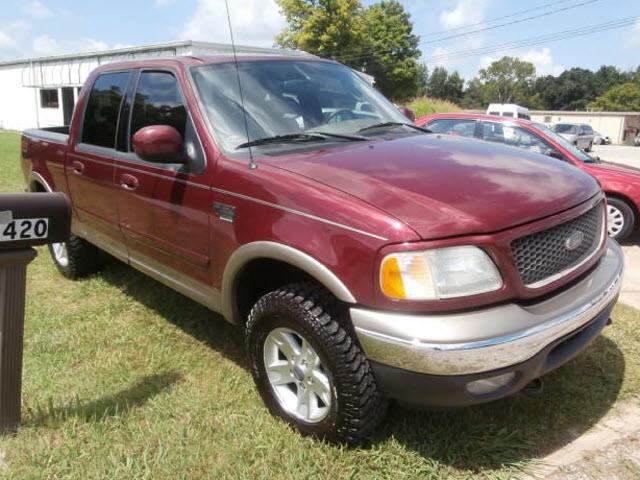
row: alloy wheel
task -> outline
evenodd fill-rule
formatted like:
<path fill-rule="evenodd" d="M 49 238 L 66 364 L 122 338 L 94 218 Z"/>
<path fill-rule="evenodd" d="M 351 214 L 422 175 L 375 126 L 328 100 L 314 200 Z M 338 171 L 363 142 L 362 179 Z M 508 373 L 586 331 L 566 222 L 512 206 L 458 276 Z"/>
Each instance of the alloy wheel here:
<path fill-rule="evenodd" d="M 266 337 L 263 351 L 264 363 L 269 383 L 273 390 L 280 406 L 287 414 L 309 423 L 319 423 L 329 414 L 332 400 L 332 382 L 330 376 L 323 365 L 320 357 L 312 346 L 300 333 L 288 328 L 276 328 Z"/>
<path fill-rule="evenodd" d="M 69 258 L 66 243 L 54 243 L 50 246 L 52 246 L 53 254 L 56 261 L 63 268 L 68 266 L 69 262 Z"/>

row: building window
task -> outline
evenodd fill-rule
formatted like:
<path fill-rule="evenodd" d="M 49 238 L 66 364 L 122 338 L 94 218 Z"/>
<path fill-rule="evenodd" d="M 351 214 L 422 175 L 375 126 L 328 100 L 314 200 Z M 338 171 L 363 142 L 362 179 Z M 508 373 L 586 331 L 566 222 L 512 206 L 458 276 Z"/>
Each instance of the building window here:
<path fill-rule="evenodd" d="M 58 93 L 58 89 L 41 89 L 40 92 L 41 108 L 55 108 L 55 109 L 59 108 Z"/>

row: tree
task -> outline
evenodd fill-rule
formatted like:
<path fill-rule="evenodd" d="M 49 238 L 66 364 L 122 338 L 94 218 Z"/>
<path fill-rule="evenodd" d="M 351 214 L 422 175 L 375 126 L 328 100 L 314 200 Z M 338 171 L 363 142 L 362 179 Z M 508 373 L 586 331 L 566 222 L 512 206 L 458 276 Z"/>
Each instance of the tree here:
<path fill-rule="evenodd" d="M 433 97 L 443 99 L 456 103 L 458 103 L 462 100 L 464 85 L 464 81 L 456 71 L 450 74 L 444 67 L 436 67 L 428 78 L 426 85 L 426 95 Z"/>
<path fill-rule="evenodd" d="M 425 63 L 418 64 L 417 96 L 423 96 L 427 95 L 427 84 L 429 77 L 429 71 Z"/>
<path fill-rule="evenodd" d="M 600 111 L 604 110 L 611 111 L 640 111 L 640 82 L 629 82 L 614 86 L 601 95 L 588 105 L 591 109 Z"/>
<path fill-rule="evenodd" d="M 285 48 L 297 48 L 324 57 L 334 58 L 342 52 L 348 51 L 358 56 L 365 44 L 365 35 L 364 10 L 359 0 L 276 0 L 288 24 L 276 38 L 276 43 Z"/>
<path fill-rule="evenodd" d="M 469 81 L 463 98 L 461 103 L 463 107 L 468 108 L 472 108 L 476 109 L 486 107 L 489 102 L 485 102 L 484 87 L 483 83 L 477 77 Z"/>
<path fill-rule="evenodd" d="M 366 57 L 366 71 L 375 77 L 377 86 L 386 96 L 399 100 L 403 100 L 416 95 L 421 72 L 417 60 L 422 52 L 418 49 L 419 37 L 413 34 L 413 25 L 408 14 L 397 0 L 384 0 L 370 6 L 366 13 L 365 21 L 367 36 Z"/>
<path fill-rule="evenodd" d="M 551 75 L 548 75 L 539 77 L 535 80 L 534 89 L 535 94 L 541 102 L 541 108 L 553 110 L 560 110 L 562 105 L 561 96 L 562 96 L 559 79 Z"/>
<path fill-rule="evenodd" d="M 499 103 L 527 103 L 527 99 L 532 95 L 535 78 L 535 68 L 532 63 L 520 60 L 516 58 L 506 56 L 496 61 L 486 68 L 479 71 L 479 78 L 484 87 L 484 99 L 486 103 L 494 102 Z"/>
<path fill-rule="evenodd" d="M 413 25 L 408 14 L 397 0 L 383 0 L 365 9 L 358 0 L 276 0 L 286 20 L 288 25 L 276 38 L 276 43 L 283 47 L 300 49 L 324 57 L 332 58 L 359 70 L 364 70 L 375 77 L 377 87 L 389 97 L 400 100 L 416 95 L 421 73 L 417 60 L 421 56 L 418 48 L 419 38 L 413 34 Z"/>
<path fill-rule="evenodd" d="M 625 76 L 616 67 L 612 66 L 603 65 L 593 74 L 592 81 L 592 93 L 594 98 L 599 96 L 614 86 L 626 82 Z"/>

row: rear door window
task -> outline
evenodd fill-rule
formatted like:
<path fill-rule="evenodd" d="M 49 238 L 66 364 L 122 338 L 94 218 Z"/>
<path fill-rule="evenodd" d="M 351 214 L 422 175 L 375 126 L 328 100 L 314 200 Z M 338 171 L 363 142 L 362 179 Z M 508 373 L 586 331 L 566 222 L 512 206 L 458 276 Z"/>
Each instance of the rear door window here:
<path fill-rule="evenodd" d="M 470 137 L 475 137 L 476 120 L 472 119 L 436 119 L 425 126 L 434 133 L 442 133 Z"/>
<path fill-rule="evenodd" d="M 94 83 L 90 93 L 84 117 L 81 139 L 82 143 L 109 148 L 115 148 L 115 139 L 119 114 L 122 104 L 123 97 L 126 91 L 130 76 L 130 72 L 107 73 L 99 75 Z"/>
<path fill-rule="evenodd" d="M 187 115 L 186 109 L 181 94 L 177 79 L 172 73 L 164 71 L 142 71 L 139 80 L 134 99 L 130 131 L 132 136 L 143 127 L 154 125 L 167 125 L 175 128 L 184 138 L 185 134 Z"/>

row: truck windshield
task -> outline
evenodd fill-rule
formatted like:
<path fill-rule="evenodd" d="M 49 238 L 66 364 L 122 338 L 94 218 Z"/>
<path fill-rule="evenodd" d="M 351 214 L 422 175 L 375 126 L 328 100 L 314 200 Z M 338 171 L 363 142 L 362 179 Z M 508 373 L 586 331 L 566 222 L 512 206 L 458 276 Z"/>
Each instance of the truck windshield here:
<path fill-rule="evenodd" d="M 567 150 L 576 158 L 581 161 L 585 163 L 595 163 L 598 161 L 596 159 L 590 156 L 581 150 L 572 143 L 549 128 L 544 125 L 539 123 L 535 123 L 534 126 L 544 134 L 552 139 L 557 143 Z"/>
<path fill-rule="evenodd" d="M 350 69 L 337 63 L 313 60 L 268 60 L 242 61 L 238 62 L 248 133 L 242 109 L 235 63 L 221 63 L 198 66 L 191 70 L 200 101 L 219 142 L 228 150 L 235 150 L 250 142 L 263 139 L 309 133 L 339 134 L 343 136 L 357 136 L 364 127 L 389 122 L 410 124 L 409 120 L 391 103 L 356 73 Z M 348 137 L 343 137 L 338 141 L 349 141 Z"/>

